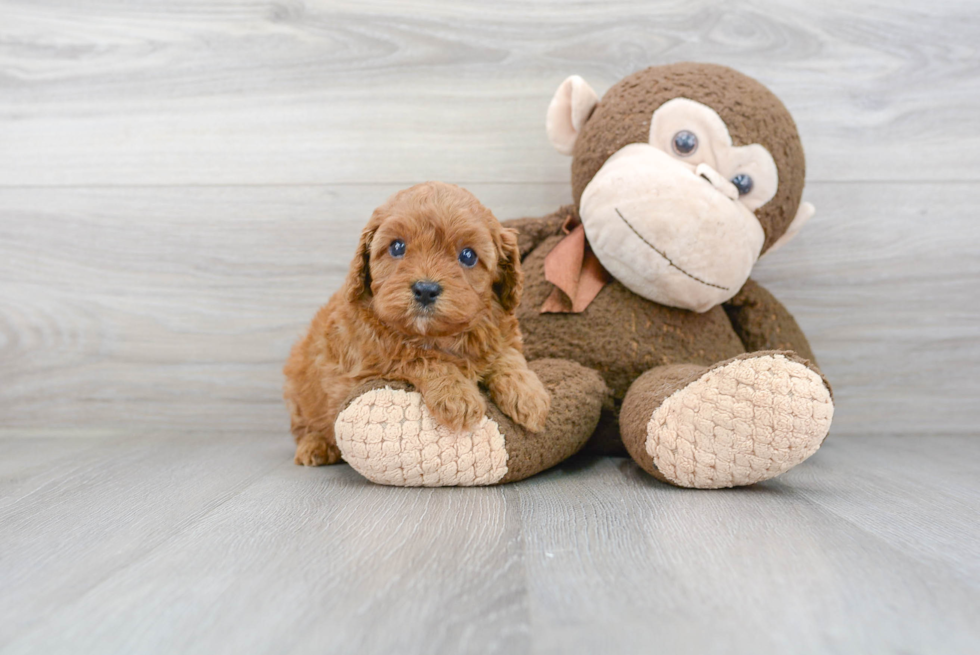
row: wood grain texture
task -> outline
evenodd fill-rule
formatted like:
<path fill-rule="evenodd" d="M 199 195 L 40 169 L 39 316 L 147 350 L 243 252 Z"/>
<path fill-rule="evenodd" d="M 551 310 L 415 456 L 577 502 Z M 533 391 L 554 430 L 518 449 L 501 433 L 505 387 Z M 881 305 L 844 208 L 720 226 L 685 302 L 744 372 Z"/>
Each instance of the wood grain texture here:
<path fill-rule="evenodd" d="M 503 0 L 499 2 L 190 0 L 0 1 L 0 653 L 543 653 L 975 653 L 980 651 L 980 528 L 975 509 L 980 501 L 980 247 L 980 15 L 973 0 L 884 2 Z M 661 486 L 626 459 L 578 459 L 515 486 L 487 489 L 391 489 L 372 486 L 346 466 L 312 470 L 293 466 L 279 370 L 290 345 L 345 274 L 359 232 L 372 209 L 397 188 L 430 178 L 466 184 L 501 218 L 542 215 L 569 201 L 569 162 L 546 143 L 543 114 L 555 88 L 568 74 L 581 73 L 599 92 L 642 66 L 686 60 L 726 63 L 768 84 L 794 113 L 808 154 L 808 198 L 819 212 L 796 241 L 759 264 L 755 275 L 797 315 L 836 391 L 837 413 L 830 441 L 814 458 L 775 481 L 731 492 L 698 492 Z"/>
<path fill-rule="evenodd" d="M 819 212 L 787 248 L 761 261 L 754 273 L 798 318 L 835 389 L 835 434 L 893 434 L 928 435 L 950 432 L 972 435 L 980 415 L 980 331 L 980 225 L 975 218 L 980 195 L 973 184 L 908 185 L 901 183 L 811 185 L 807 193 Z"/>
<path fill-rule="evenodd" d="M 907 549 L 907 539 L 877 539 L 861 523 L 827 510 L 818 500 L 845 496 L 858 506 L 877 498 L 880 491 L 848 484 L 854 475 L 875 474 L 872 460 L 853 467 L 847 479 L 823 477 L 827 467 L 814 471 L 828 456 L 822 453 L 774 482 L 720 493 L 669 488 L 653 480 L 629 460 L 600 460 L 588 466 L 589 485 L 583 490 L 580 470 L 565 476 L 550 474 L 524 488 L 527 526 L 534 526 L 528 539 L 526 568 L 531 582 L 532 612 L 541 624 L 555 626 L 540 633 L 543 652 L 647 652 L 722 653 L 969 652 L 980 636 L 969 616 L 978 606 L 976 579 L 955 567 L 923 560 L 919 548 Z M 917 481 L 931 479 L 908 457 L 900 471 L 906 478 L 891 482 L 912 496 Z M 917 532 L 935 535 L 933 522 L 885 515 L 877 520 L 899 531 L 912 525 Z M 939 505 L 963 493 L 976 498 L 976 481 L 932 490 Z M 846 461 L 858 439 L 828 443 L 827 451 Z M 940 518 L 940 523 L 971 523 L 971 536 L 976 530 L 968 514 Z M 926 536 L 927 548 L 936 548 L 941 540 Z M 922 440 L 914 446 L 920 456 L 929 448 Z M 885 439 L 878 446 L 888 447 L 895 439 Z M 903 511 L 915 505 L 902 501 Z M 966 451 L 976 452 L 972 440 Z"/>
<path fill-rule="evenodd" d="M 543 109 L 555 84 L 572 70 L 588 75 L 599 89 L 646 63 L 692 58 L 730 63 L 772 85 L 794 111 L 810 155 L 810 197 L 819 215 L 795 245 L 761 264 L 756 274 L 799 316 L 838 392 L 837 434 L 966 433 L 976 429 L 980 356 L 976 202 L 980 77 L 974 41 L 979 21 L 968 3 L 949 2 L 928 13 L 921 4 L 833 3 L 802 8 L 792 3 L 411 3 L 228 3 L 208 2 L 44 4 L 5 0 L 0 34 L 0 267 L 1 428 L 281 427 L 278 368 L 290 343 L 343 275 L 358 230 L 372 207 L 398 187 L 430 177 L 468 183 L 502 217 L 543 214 L 567 201 L 568 160 L 553 153 L 541 128 Z"/>
<path fill-rule="evenodd" d="M 0 549 L 0 644 L 38 623 L 54 606 L 81 597 L 113 571 L 123 569 L 168 541 L 174 534 L 219 506 L 253 480 L 280 464 L 290 449 L 288 442 L 255 435 L 210 435 L 189 438 L 172 435 L 159 439 L 149 435 L 125 439 L 106 439 L 79 452 L 79 439 L 59 439 L 66 447 L 58 454 L 49 442 L 36 444 L 33 458 L 17 457 L 26 465 L 17 472 L 8 469 L 0 480 L 0 521 L 4 535 Z M 9 443 L 8 438 L 2 440 L 4 449 Z"/>
<path fill-rule="evenodd" d="M 143 429 L 286 429 L 288 421 L 280 400 L 281 366 L 291 344 L 344 277 L 359 231 L 373 208 L 398 186 L 341 185 L 325 187 L 129 188 L 0 190 L 0 346 L 5 384 L 0 387 L 0 415 L 8 428 Z M 836 391 L 835 434 L 975 434 L 980 390 L 980 304 L 975 287 L 980 274 L 980 223 L 974 219 L 980 193 L 972 184 L 816 183 L 807 189 L 819 212 L 795 242 L 759 263 L 756 274 L 798 317 Z M 569 200 L 566 185 L 472 185 L 471 189 L 501 217 L 546 214 Z"/>
<path fill-rule="evenodd" d="M 970 437 L 924 439 L 885 437 L 831 441 L 813 458 L 781 478 L 747 489 L 708 492 L 677 489 L 656 482 L 627 459 L 578 459 L 521 483 L 498 488 L 404 489 L 373 486 L 345 465 L 311 470 L 291 465 L 289 447 L 273 433 L 201 440 L 154 434 L 106 441 L 78 456 L 22 461 L 23 473 L 0 480 L 0 530 L 0 651 L 6 655 L 33 653 L 406 653 L 683 653 L 975 653 L 980 643 L 975 617 L 980 606 L 980 529 L 974 510 L 980 500 L 980 439 Z"/>
<path fill-rule="evenodd" d="M 651 64 L 695 60 L 727 64 L 758 78 L 775 90 L 795 116 L 808 149 L 811 180 L 980 180 L 980 17 L 972 0 L 897 3 L 874 0 L 801 3 L 790 0 L 739 1 L 601 2 L 536 1 L 400 2 L 161 0 L 137 3 L 3 1 L 0 8 L 0 145 L 0 182 L 4 185 L 234 184 L 400 183 L 431 178 L 466 182 L 565 182 L 569 164 L 547 144 L 543 127 L 546 106 L 558 84 L 573 72 L 585 76 L 600 93 L 623 76 Z"/>

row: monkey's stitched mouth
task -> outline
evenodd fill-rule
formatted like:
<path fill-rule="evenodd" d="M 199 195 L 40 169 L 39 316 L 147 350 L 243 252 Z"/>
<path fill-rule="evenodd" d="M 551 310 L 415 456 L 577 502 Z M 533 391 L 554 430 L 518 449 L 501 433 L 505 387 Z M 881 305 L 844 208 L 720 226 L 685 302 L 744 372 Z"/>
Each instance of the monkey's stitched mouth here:
<path fill-rule="evenodd" d="M 623 215 L 618 208 L 613 208 L 620 218 L 630 229 L 636 236 L 655 252 L 668 262 L 669 266 L 673 267 L 686 276 L 704 285 L 722 290 L 729 291 L 729 288 L 708 282 L 693 275 L 677 265 L 662 251 L 655 246 L 638 231 Z"/>

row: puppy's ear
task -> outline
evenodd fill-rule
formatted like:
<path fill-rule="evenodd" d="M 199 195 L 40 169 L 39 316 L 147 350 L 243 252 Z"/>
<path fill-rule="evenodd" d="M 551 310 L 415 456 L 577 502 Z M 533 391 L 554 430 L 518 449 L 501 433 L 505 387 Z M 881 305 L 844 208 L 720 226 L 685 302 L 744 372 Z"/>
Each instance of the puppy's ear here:
<path fill-rule="evenodd" d="M 381 222 L 376 212 L 361 233 L 355 256 L 350 264 L 350 270 L 345 283 L 347 301 L 352 304 L 371 297 L 370 255 L 372 241 L 376 231 Z"/>
<path fill-rule="evenodd" d="M 517 231 L 510 228 L 502 228 L 497 241 L 498 256 L 497 275 L 494 282 L 494 290 L 503 308 L 509 312 L 515 310 L 520 301 L 523 288 L 523 273 L 520 266 L 520 251 L 518 245 Z"/>

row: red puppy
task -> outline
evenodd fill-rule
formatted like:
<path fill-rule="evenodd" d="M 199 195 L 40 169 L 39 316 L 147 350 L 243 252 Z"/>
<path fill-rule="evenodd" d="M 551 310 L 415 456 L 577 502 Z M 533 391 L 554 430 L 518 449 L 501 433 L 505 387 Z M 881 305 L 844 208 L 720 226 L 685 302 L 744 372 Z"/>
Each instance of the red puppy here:
<path fill-rule="evenodd" d="M 295 345 L 285 366 L 286 382 L 284 396 L 291 415 L 291 428 L 297 442 L 296 463 L 313 466 L 335 463 L 341 458 L 334 438 L 334 422 L 352 388 L 367 380 L 377 378 L 402 379 L 417 387 L 433 417 L 455 431 L 474 428 L 487 411 L 478 384 L 485 385 L 496 405 L 516 422 L 532 431 L 542 430 L 550 404 L 549 395 L 522 355 L 521 337 L 514 311 L 520 300 L 523 282 L 516 233 L 506 228 L 468 191 L 453 185 L 430 181 L 397 193 L 374 212 L 362 235 L 345 286 L 317 313 L 307 334 Z"/>

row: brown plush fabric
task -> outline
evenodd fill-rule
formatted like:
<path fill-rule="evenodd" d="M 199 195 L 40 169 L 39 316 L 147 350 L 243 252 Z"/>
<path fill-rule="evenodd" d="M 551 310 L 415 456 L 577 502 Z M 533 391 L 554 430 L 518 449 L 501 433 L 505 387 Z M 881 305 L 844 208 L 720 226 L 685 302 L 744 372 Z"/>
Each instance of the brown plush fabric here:
<path fill-rule="evenodd" d="M 648 141 L 652 113 L 667 100 L 682 96 L 711 107 L 725 120 L 735 145 L 762 144 L 772 155 L 779 171 L 779 187 L 775 198 L 755 212 L 766 233 L 765 249 L 783 234 L 796 213 L 802 193 L 805 169 L 803 152 L 793 119 L 780 101 L 760 83 L 725 66 L 686 63 L 648 68 L 625 78 L 608 91 L 580 132 L 573 151 L 572 178 L 574 206 L 567 206 L 544 218 L 507 221 L 504 225 L 518 229 L 525 280 L 524 298 L 518 310 L 527 360 L 554 357 L 572 360 L 599 372 L 612 392 L 587 450 L 609 454 L 623 453 L 618 420 L 619 408 L 631 384 L 647 370 L 675 364 L 693 364 L 707 367 L 753 350 L 792 350 L 815 362 L 810 346 L 792 316 L 774 297 L 752 280 L 728 303 L 701 314 L 660 305 L 636 295 L 614 280 L 605 286 L 587 308 L 579 314 L 540 314 L 540 307 L 556 288 L 544 276 L 544 259 L 561 239 L 561 227 L 570 217 L 577 218 L 577 204 L 585 187 L 606 160 L 627 144 Z"/>
<path fill-rule="evenodd" d="M 574 146 L 572 169 L 574 204 L 545 217 L 508 221 L 504 225 L 517 229 L 524 276 L 524 295 L 518 311 L 526 357 L 552 395 L 551 410 L 544 431 L 530 435 L 518 429 L 490 403 L 490 413 L 505 435 L 509 470 L 500 482 L 517 481 L 552 466 L 582 448 L 608 454 L 625 454 L 624 445 L 644 470 L 663 480 L 645 449 L 646 428 L 653 412 L 668 397 L 715 367 L 775 350 L 819 373 L 807 340 L 788 310 L 751 279 L 730 302 L 700 313 L 664 306 L 636 295 L 614 279 L 603 287 L 582 313 L 542 314 L 539 309 L 556 287 L 545 278 L 544 259 L 562 238 L 562 226 L 571 218 L 577 218 L 577 206 L 586 185 L 609 157 L 627 144 L 647 141 L 652 113 L 667 100 L 682 96 L 713 108 L 726 123 L 736 146 L 759 143 L 771 153 L 778 167 L 779 185 L 775 198 L 755 212 L 766 234 L 764 251 L 783 234 L 798 210 L 805 172 L 803 153 L 793 120 L 778 99 L 756 81 L 720 65 L 678 64 L 651 68 L 629 76 L 609 90 L 582 129 Z"/>
<path fill-rule="evenodd" d="M 578 452 L 594 433 L 603 403 L 609 392 L 600 375 L 596 372 L 571 361 L 554 359 L 539 359 L 528 364 L 552 395 L 552 402 L 545 428 L 539 433 L 530 433 L 516 424 L 498 409 L 487 395 L 488 416 L 495 421 L 504 437 L 507 454 L 507 473 L 498 483 L 512 482 L 526 478 L 551 467 Z M 391 380 L 372 380 L 355 388 L 344 403 L 344 409 L 354 400 L 370 390 L 388 387 L 395 389 L 413 391 L 413 386 L 403 381 Z"/>
<path fill-rule="evenodd" d="M 778 476 L 804 461 L 818 450 L 828 433 L 833 415 L 833 403 L 823 377 L 796 356 L 771 351 L 747 354 L 719 364 L 692 380 L 678 380 L 665 386 L 664 398 L 648 398 L 649 405 L 636 407 L 632 389 L 623 411 L 633 417 L 649 416 L 644 437 L 628 439 L 631 443 L 642 440 L 640 463 L 649 465 L 649 456 L 658 476 L 675 485 L 688 488 L 717 489 L 754 484 Z M 631 421 L 629 433 L 639 421 Z"/>
<path fill-rule="evenodd" d="M 759 350 L 793 351 L 813 369 L 819 372 L 807 340 L 790 313 L 769 292 L 752 280 L 727 304 L 701 314 L 657 304 L 634 294 L 614 280 L 603 288 L 586 310 L 578 314 L 541 314 L 538 309 L 554 288 L 544 277 L 544 259 L 561 237 L 561 223 L 574 208 L 563 207 L 556 213 L 542 218 L 505 221 L 504 225 L 522 230 L 519 238 L 530 251 L 522 263 L 525 276 L 524 296 L 518 314 L 524 338 L 524 352 L 528 360 L 556 357 L 576 362 L 601 374 L 610 391 L 594 434 L 585 448 L 590 453 L 610 455 L 627 454 L 621 438 L 620 407 L 631 385 L 644 373 L 658 367 L 683 364 L 711 367 L 743 354 Z"/>
<path fill-rule="evenodd" d="M 681 97 L 701 103 L 716 111 L 727 125 L 735 147 L 759 142 L 773 156 L 778 170 L 779 184 L 776 196 L 755 213 L 766 232 L 765 251 L 783 234 L 795 215 L 801 199 L 805 174 L 804 154 L 795 123 L 780 100 L 759 82 L 727 67 L 711 64 L 679 63 L 671 65 L 652 67 L 630 75 L 611 87 L 603 97 L 582 129 L 573 149 L 572 178 L 573 196 L 576 207 L 587 184 L 610 156 L 629 143 L 648 142 L 652 113 L 668 100 Z"/>
<path fill-rule="evenodd" d="M 541 433 L 531 434 L 516 426 L 492 404 L 488 403 L 490 418 L 496 421 L 505 437 L 508 460 L 508 472 L 499 483 L 521 480 L 553 466 L 579 451 L 593 433 L 599 418 L 602 402 L 608 391 L 600 376 L 595 372 L 570 361 L 554 359 L 539 359 L 528 364 L 552 395 L 552 402 L 545 429 Z"/>
<path fill-rule="evenodd" d="M 773 295 L 750 278 L 736 296 L 723 305 L 735 330 L 748 352 L 759 350 L 791 350 L 816 365 L 816 359 L 804 334 L 791 314 Z"/>
<path fill-rule="evenodd" d="M 644 470 L 663 482 L 670 482 L 657 469 L 652 458 L 646 450 L 647 427 L 652 414 L 667 397 L 696 380 L 709 370 L 707 367 L 688 364 L 676 364 L 654 368 L 640 376 L 631 387 L 623 403 L 620 419 L 620 427 L 623 444 L 630 455 Z"/>
<path fill-rule="evenodd" d="M 775 355 L 781 355 L 789 360 L 803 365 L 819 375 L 830 392 L 830 385 L 813 362 L 790 351 L 778 350 L 767 350 L 745 353 L 708 367 L 686 364 L 659 367 L 651 370 L 638 378 L 630 388 L 624 400 L 619 418 L 619 424 L 623 443 L 630 456 L 646 471 L 661 481 L 674 484 L 661 474 L 646 449 L 647 428 L 654 411 L 672 394 L 686 387 L 711 371 L 725 366 L 733 361 Z"/>
<path fill-rule="evenodd" d="M 563 227 L 571 216 L 578 222 L 578 216 L 576 208 L 571 205 L 565 205 L 552 214 L 539 218 L 526 218 L 503 221 L 503 226 L 518 230 L 518 246 L 522 259 L 527 255 L 545 238 L 563 234 Z"/>
<path fill-rule="evenodd" d="M 576 314 L 541 314 L 539 309 L 554 287 L 544 278 L 544 259 L 561 237 L 547 237 L 522 263 L 525 275 L 524 295 L 518 314 L 524 340 L 524 353 L 528 360 L 552 357 L 572 360 L 600 372 L 617 400 L 621 401 L 634 380 L 650 368 L 675 363 L 696 363 L 706 366 L 744 352 L 744 347 L 723 309 L 719 306 L 702 314 L 656 304 L 634 294 L 617 281 L 608 283 L 583 312 Z"/>

